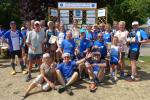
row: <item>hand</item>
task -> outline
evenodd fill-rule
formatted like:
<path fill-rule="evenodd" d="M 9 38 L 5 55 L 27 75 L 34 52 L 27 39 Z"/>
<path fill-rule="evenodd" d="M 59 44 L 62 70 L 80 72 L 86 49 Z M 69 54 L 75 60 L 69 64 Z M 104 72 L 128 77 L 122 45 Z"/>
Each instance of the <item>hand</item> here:
<path fill-rule="evenodd" d="M 49 83 L 50 87 L 53 89 L 55 89 L 55 85 L 53 83 Z"/>
<path fill-rule="evenodd" d="M 92 53 L 88 53 L 85 58 L 87 59 L 92 57 L 94 55 Z"/>
<path fill-rule="evenodd" d="M 75 55 L 78 55 L 79 54 L 79 50 L 77 49 L 75 49 Z"/>
<path fill-rule="evenodd" d="M 35 47 L 31 47 L 31 48 L 35 53 L 36 49 Z"/>
<path fill-rule="evenodd" d="M 121 60 L 119 60 L 118 63 L 121 64 Z"/>

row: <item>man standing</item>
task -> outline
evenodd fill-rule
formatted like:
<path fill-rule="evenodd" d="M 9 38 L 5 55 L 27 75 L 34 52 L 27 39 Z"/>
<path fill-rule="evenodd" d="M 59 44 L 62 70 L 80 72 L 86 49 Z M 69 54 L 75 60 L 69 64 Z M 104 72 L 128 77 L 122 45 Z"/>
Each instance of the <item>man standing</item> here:
<path fill-rule="evenodd" d="M 23 42 L 23 37 L 21 33 L 21 32 L 16 29 L 16 22 L 15 21 L 11 21 L 10 23 L 10 27 L 11 29 L 6 32 L 3 36 L 3 41 L 7 43 L 8 43 L 9 47 L 9 49 L 11 57 L 11 65 L 13 69 L 12 73 L 10 74 L 15 75 L 16 74 L 15 65 L 14 61 L 15 57 L 16 54 L 20 59 L 20 61 L 19 59 L 21 68 L 23 74 L 26 74 L 26 71 L 24 70 L 23 61 L 21 55 L 22 55 L 21 52 L 22 42 L 23 44 L 22 40 Z"/>
<path fill-rule="evenodd" d="M 39 21 L 35 21 L 34 24 L 34 28 L 33 30 L 29 32 L 27 37 L 26 42 L 29 48 L 28 53 L 29 60 L 28 75 L 26 79 L 27 82 L 31 80 L 32 76 L 31 78 L 31 71 L 33 64 L 38 64 L 40 66 L 42 62 L 41 59 L 42 53 L 43 55 L 43 49 L 44 37 L 43 33 L 44 34 L 42 30 L 41 32 L 41 28 L 40 23 Z"/>
<path fill-rule="evenodd" d="M 138 21 L 134 21 L 133 23 L 132 21 L 132 26 L 133 28 L 132 32 L 128 34 L 128 38 L 127 40 L 129 47 L 129 52 L 128 56 L 130 60 L 131 66 L 131 77 L 127 78 L 127 81 L 135 81 L 135 80 L 137 77 L 137 65 L 136 65 L 140 52 L 140 45 L 148 42 L 148 37 L 144 31 L 140 29 L 139 30 L 139 25 Z"/>

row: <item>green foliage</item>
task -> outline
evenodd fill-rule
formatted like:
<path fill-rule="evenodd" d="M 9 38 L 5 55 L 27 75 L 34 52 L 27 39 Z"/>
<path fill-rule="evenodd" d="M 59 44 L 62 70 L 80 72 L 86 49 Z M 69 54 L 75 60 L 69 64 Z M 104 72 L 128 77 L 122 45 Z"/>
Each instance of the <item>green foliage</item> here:
<path fill-rule="evenodd" d="M 111 23 L 115 20 L 119 21 L 122 20 L 126 21 L 127 25 L 127 28 L 130 28 L 131 26 L 132 21 L 136 20 L 140 21 L 141 24 L 145 23 L 146 20 L 145 19 L 150 16 L 150 0 L 113 0 L 115 1 L 113 5 L 108 5 L 108 13 L 109 11 L 108 15 L 109 19 L 108 17 L 110 23 Z"/>
<path fill-rule="evenodd" d="M 14 20 L 18 23 L 20 22 L 20 18 L 19 14 L 20 16 L 19 11 L 19 0 L 1 0 L 0 3 L 0 24 L 4 25 L 2 26 L 6 28 L 10 27 L 8 26 L 10 21 L 13 20 Z"/>

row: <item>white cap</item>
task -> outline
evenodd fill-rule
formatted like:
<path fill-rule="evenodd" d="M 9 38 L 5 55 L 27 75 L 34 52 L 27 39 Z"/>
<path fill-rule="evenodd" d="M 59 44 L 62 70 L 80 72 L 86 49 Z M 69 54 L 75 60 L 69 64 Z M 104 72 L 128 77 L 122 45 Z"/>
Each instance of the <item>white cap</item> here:
<path fill-rule="evenodd" d="M 35 21 L 34 24 L 35 26 L 35 24 L 39 24 L 40 26 L 40 22 L 39 21 Z"/>
<path fill-rule="evenodd" d="M 50 54 L 49 53 L 45 53 L 44 55 L 43 53 L 43 58 L 51 57 L 50 56 Z"/>
<path fill-rule="evenodd" d="M 63 57 L 70 56 L 70 53 L 65 53 L 64 52 Z"/>
<path fill-rule="evenodd" d="M 133 21 L 132 23 L 132 27 L 134 25 L 139 25 L 139 22 L 137 21 Z"/>

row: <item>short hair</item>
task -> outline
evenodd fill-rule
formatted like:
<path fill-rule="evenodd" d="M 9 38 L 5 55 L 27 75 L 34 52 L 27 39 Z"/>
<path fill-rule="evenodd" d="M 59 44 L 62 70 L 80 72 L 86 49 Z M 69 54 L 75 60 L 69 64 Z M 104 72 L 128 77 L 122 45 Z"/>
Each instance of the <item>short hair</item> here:
<path fill-rule="evenodd" d="M 50 23 L 53 24 L 54 24 L 53 21 L 48 21 L 47 24 L 48 27 Z"/>
<path fill-rule="evenodd" d="M 126 25 L 126 22 L 125 21 L 121 21 L 120 20 L 119 25 L 121 24 L 122 25 Z"/>

